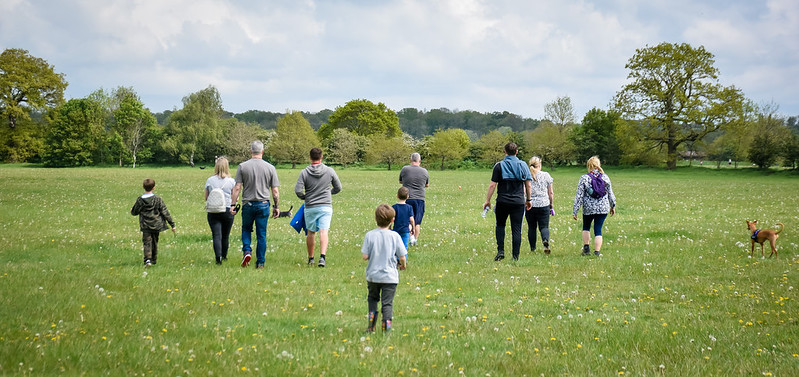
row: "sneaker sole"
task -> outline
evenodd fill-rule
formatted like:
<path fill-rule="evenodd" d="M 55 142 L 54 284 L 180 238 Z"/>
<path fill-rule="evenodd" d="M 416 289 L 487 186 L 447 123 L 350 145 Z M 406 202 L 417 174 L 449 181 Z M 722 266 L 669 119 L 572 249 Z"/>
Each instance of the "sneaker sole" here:
<path fill-rule="evenodd" d="M 246 254 L 248 255 L 245 255 L 241 263 L 241 267 L 247 267 L 249 264 L 251 259 L 251 255 L 250 254 Z"/>

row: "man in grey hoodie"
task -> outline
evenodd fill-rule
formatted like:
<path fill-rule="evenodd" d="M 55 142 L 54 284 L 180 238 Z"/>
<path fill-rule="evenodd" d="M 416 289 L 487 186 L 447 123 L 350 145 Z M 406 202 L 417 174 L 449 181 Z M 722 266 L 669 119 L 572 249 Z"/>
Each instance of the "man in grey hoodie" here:
<path fill-rule="evenodd" d="M 332 217 L 332 195 L 341 191 L 341 182 L 333 169 L 322 163 L 322 152 L 320 148 L 311 148 L 310 153 L 311 164 L 300 173 L 295 188 L 296 195 L 305 201 L 304 212 L 307 232 L 306 243 L 308 254 L 308 264 L 312 265 L 314 261 L 315 235 L 319 232 L 320 248 L 320 254 L 319 267 L 325 267 L 326 263 L 325 259 L 328 246 L 328 233 Z"/>

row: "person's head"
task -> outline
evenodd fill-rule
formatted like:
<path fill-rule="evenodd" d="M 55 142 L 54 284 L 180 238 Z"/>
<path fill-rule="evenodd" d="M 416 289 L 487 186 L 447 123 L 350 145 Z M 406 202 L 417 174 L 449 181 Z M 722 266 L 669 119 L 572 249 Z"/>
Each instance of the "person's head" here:
<path fill-rule="evenodd" d="M 590 172 L 595 170 L 599 170 L 602 173 L 604 173 L 603 169 L 602 171 L 600 160 L 598 156 L 593 156 L 587 160 L 587 170 Z"/>
<path fill-rule="evenodd" d="M 537 156 L 533 156 L 529 161 L 529 167 L 533 180 L 537 181 L 536 176 L 536 175 L 541 169 L 541 158 Z"/>
<path fill-rule="evenodd" d="M 315 147 L 311 149 L 309 154 L 311 161 L 315 162 L 323 160 L 322 159 L 322 150 L 319 148 Z"/>
<path fill-rule="evenodd" d="M 504 152 L 509 156 L 515 156 L 518 152 L 518 148 L 516 144 L 512 142 L 508 142 L 504 147 Z"/>
<path fill-rule="evenodd" d="M 221 178 L 225 178 L 230 177 L 229 163 L 225 156 L 221 156 L 216 159 L 214 171 L 215 175 Z"/>
<path fill-rule="evenodd" d="M 409 196 L 409 191 L 407 187 L 403 186 L 401 187 L 400 187 L 397 193 L 397 198 L 400 200 L 407 200 Z"/>
<path fill-rule="evenodd" d="M 257 140 L 254 140 L 250 145 L 251 154 L 254 155 L 263 155 L 264 145 L 261 141 Z"/>
<path fill-rule="evenodd" d="M 421 157 L 419 153 L 415 152 L 410 155 L 410 161 L 411 163 L 416 165 L 420 164 L 421 160 Z"/>
<path fill-rule="evenodd" d="M 394 209 L 390 206 L 386 204 L 380 204 L 376 209 L 375 214 L 375 218 L 376 222 L 379 227 L 384 228 L 388 227 L 394 219 L 395 215 Z"/>
<path fill-rule="evenodd" d="M 155 182 L 154 180 L 150 178 L 146 178 L 143 182 L 143 189 L 147 192 L 149 192 L 153 190 L 155 186 Z"/>

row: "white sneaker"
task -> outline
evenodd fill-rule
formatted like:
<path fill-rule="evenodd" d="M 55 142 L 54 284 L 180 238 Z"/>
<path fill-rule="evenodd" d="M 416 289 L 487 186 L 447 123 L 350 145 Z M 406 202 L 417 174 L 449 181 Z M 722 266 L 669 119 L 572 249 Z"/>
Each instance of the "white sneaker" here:
<path fill-rule="evenodd" d="M 409 244 L 412 245 L 416 245 L 417 241 L 415 237 L 412 234 L 409 239 Z"/>

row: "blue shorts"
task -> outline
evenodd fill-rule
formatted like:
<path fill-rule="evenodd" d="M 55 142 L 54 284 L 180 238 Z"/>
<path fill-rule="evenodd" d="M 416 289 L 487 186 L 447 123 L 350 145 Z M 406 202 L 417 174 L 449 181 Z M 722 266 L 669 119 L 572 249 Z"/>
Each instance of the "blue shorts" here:
<path fill-rule="evenodd" d="M 421 225 L 423 218 L 425 210 L 425 201 L 418 199 L 407 199 L 405 204 L 409 204 L 413 209 L 413 213 L 414 221 L 416 225 Z"/>
<path fill-rule="evenodd" d="M 304 213 L 306 229 L 310 232 L 317 232 L 321 229 L 329 229 L 330 227 L 333 211 L 332 207 L 328 206 L 305 208 Z"/>

